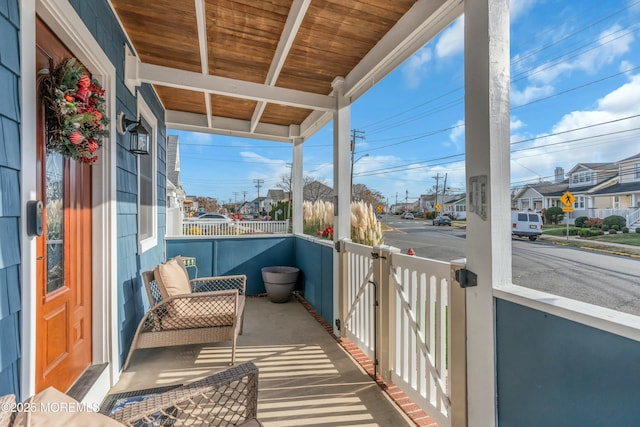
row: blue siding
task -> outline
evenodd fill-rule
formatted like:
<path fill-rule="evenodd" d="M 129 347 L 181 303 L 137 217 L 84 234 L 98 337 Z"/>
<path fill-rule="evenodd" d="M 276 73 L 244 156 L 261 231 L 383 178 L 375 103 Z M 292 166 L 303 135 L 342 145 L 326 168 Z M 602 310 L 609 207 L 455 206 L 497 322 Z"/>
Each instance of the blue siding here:
<path fill-rule="evenodd" d="M 148 306 L 143 288 L 140 272 L 150 268 L 164 260 L 163 238 L 165 234 L 165 161 L 166 133 L 163 107 L 150 85 L 144 84 L 133 95 L 124 84 L 124 47 L 127 43 L 126 38 L 106 0 L 87 1 L 83 0 L 71 0 L 69 1 L 116 68 L 116 111 L 125 113 L 127 117 L 138 117 L 136 96 L 142 96 L 158 120 L 157 148 L 156 152 L 157 160 L 158 245 L 142 254 L 138 253 L 137 202 L 138 191 L 137 170 L 137 157 L 128 151 L 128 139 L 120 134 L 114 135 L 117 145 L 116 162 L 117 223 L 118 303 L 118 319 L 121 366 L 126 357 L 138 323 Z"/>
<path fill-rule="evenodd" d="M 296 246 L 295 255 L 296 265 L 303 273 L 304 286 L 303 293 L 304 297 L 324 319 L 331 325 L 333 320 L 333 247 L 320 244 L 303 238 L 296 238 Z"/>
<path fill-rule="evenodd" d="M 0 105 L 0 290 L 0 395 L 15 394 L 21 399 L 19 382 L 20 374 L 20 335 L 21 287 L 19 271 L 21 262 L 19 232 L 20 202 L 20 110 L 19 87 L 20 83 L 19 8 L 19 0 L 0 1 L 0 79 L 0 91 L 2 98 Z"/>
<path fill-rule="evenodd" d="M 554 426 L 572 427 L 595 426 L 637 426 L 640 419 L 640 343 L 626 338 L 516 304 L 498 299 L 496 303 L 496 323 L 498 394 L 498 418 L 500 427 L 523 427 Z"/>
<path fill-rule="evenodd" d="M 197 257 L 199 277 L 223 275 L 242 274 L 247 275 L 247 295 L 256 295 L 265 292 L 264 285 L 261 275 L 261 267 L 278 265 L 295 266 L 294 249 L 294 237 L 274 237 L 272 238 L 240 238 L 201 240 L 170 240 L 166 241 L 167 251 L 167 258 L 179 255 Z"/>
<path fill-rule="evenodd" d="M 177 239 L 168 239 L 166 243 L 167 259 L 179 255 L 196 257 L 199 277 L 238 274 L 247 274 L 247 295 L 257 295 L 265 292 L 261 274 L 261 268 L 267 266 L 282 265 L 299 267 L 302 273 L 296 288 L 323 318 L 331 324 L 333 317 L 333 248 L 310 241 L 306 239 L 287 236 L 288 237 L 256 238 Z M 193 269 L 188 271 L 193 278 Z"/>

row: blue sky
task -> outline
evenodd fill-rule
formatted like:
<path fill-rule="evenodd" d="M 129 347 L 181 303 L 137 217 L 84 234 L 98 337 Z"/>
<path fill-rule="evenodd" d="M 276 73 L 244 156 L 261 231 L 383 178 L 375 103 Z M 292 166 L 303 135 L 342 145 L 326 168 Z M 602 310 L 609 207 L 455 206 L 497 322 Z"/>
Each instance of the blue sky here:
<path fill-rule="evenodd" d="M 512 143 L 511 184 L 520 185 L 552 178 L 556 165 L 569 171 L 578 162 L 612 162 L 640 153 L 640 0 L 511 0 L 511 139 Z M 435 185 L 435 177 L 447 175 L 447 188 L 464 190 L 464 125 L 463 16 L 353 104 L 351 128 L 363 131 L 364 139 L 357 141 L 354 180 L 382 193 L 391 204 L 405 199 L 415 200 Z M 222 203 L 241 201 L 245 191 L 247 201 L 257 197 L 254 179 L 265 180 L 259 194 L 264 195 L 290 173 L 291 149 L 290 144 L 169 130 L 169 134 L 179 134 L 182 184 L 188 194 L 215 197 Z M 304 174 L 332 185 L 332 127 L 330 123 L 304 143 Z"/>

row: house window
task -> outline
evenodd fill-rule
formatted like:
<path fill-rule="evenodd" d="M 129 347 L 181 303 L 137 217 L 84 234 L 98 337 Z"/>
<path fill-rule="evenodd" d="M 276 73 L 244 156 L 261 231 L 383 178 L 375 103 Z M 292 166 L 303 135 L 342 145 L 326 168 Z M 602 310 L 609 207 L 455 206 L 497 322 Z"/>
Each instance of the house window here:
<path fill-rule="evenodd" d="M 634 179 L 636 180 L 640 180 L 640 163 L 636 163 L 635 165 L 634 163 Z"/>
<path fill-rule="evenodd" d="M 142 253 L 157 245 L 157 154 L 157 120 L 150 109 L 141 97 L 138 97 L 138 108 L 140 119 L 146 128 L 150 131 L 149 154 L 137 156 L 138 166 L 138 216 L 139 252 Z"/>
<path fill-rule="evenodd" d="M 585 209 L 585 197 L 583 196 L 578 196 L 577 195 L 576 200 L 574 203 L 574 208 L 577 209 Z"/>
<path fill-rule="evenodd" d="M 593 183 L 595 183 L 595 173 L 594 173 L 590 171 L 587 171 L 583 172 L 573 173 L 571 180 L 572 185 L 587 185 Z"/>

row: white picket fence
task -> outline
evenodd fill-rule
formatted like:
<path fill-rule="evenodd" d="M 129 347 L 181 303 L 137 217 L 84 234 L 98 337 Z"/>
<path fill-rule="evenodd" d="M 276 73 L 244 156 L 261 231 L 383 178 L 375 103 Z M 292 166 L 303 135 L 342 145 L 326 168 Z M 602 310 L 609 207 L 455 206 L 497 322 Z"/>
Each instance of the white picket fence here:
<path fill-rule="evenodd" d="M 352 341 L 371 359 L 376 362 L 376 368 L 382 377 L 396 385 L 424 410 L 442 427 L 451 426 L 451 393 L 449 369 L 451 365 L 450 340 L 450 293 L 453 280 L 451 263 L 401 254 L 398 249 L 385 246 L 372 247 L 355 244 L 345 239 L 340 245 L 341 261 L 340 272 L 344 286 L 341 293 L 341 335 Z M 459 410 L 466 411 L 466 406 Z"/>
<path fill-rule="evenodd" d="M 184 219 L 181 224 L 179 236 L 188 236 L 192 237 L 203 236 L 211 237 L 212 236 L 236 236 L 266 234 L 284 234 L 289 232 L 289 221 L 247 221 L 219 222 L 203 220 Z"/>

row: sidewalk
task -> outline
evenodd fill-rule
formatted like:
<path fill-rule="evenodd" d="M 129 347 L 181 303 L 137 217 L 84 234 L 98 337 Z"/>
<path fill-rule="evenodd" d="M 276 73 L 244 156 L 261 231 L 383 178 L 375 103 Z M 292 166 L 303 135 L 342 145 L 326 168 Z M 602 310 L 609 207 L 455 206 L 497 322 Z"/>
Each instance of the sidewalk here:
<path fill-rule="evenodd" d="M 566 236 L 556 236 L 543 234 L 540 239 L 555 244 L 572 246 L 588 250 L 592 250 L 621 255 L 640 258 L 640 246 L 636 246 L 610 242 L 606 242 L 583 239 L 578 236 L 568 236 L 568 240 Z"/>

